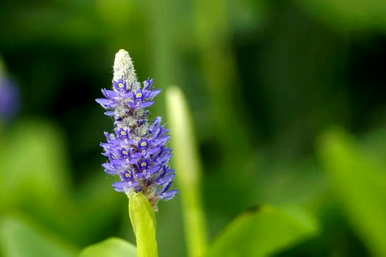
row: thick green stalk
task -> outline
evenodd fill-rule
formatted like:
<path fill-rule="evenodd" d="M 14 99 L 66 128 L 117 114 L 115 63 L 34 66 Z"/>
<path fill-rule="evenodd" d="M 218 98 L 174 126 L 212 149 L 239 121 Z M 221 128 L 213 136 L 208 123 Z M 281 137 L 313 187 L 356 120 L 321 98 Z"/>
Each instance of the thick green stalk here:
<path fill-rule="evenodd" d="M 154 210 L 147 198 L 141 193 L 128 193 L 129 201 L 129 214 L 130 218 L 136 238 L 137 253 L 137 257 L 158 257 L 158 249 L 156 237 L 156 222 L 155 217 Z"/>
<path fill-rule="evenodd" d="M 189 257 L 203 257 L 207 248 L 207 242 L 206 227 L 200 194 L 200 187 L 201 169 L 197 149 L 194 138 L 192 124 L 189 111 L 182 92 L 177 87 L 172 87 L 167 90 L 167 99 L 166 104 L 167 108 L 168 120 L 171 130 L 172 137 L 171 141 L 174 151 L 174 159 L 176 170 L 178 171 L 177 180 L 181 195 L 182 202 L 186 236 L 188 244 Z"/>

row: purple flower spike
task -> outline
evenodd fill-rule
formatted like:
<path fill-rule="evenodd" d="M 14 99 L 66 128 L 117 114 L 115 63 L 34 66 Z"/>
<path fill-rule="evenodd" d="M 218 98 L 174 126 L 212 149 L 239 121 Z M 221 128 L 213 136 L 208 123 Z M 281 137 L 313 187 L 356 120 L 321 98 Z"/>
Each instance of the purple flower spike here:
<path fill-rule="evenodd" d="M 121 50 L 115 55 L 114 70 L 114 74 L 112 84 L 112 90 L 102 89 L 103 98 L 96 99 L 96 102 L 100 104 L 106 110 L 105 114 L 114 118 L 114 133 L 109 133 L 105 132 L 106 142 L 100 144 L 104 150 L 103 155 L 107 157 L 108 161 L 102 165 L 108 174 L 118 176 L 121 180 L 112 184 L 116 191 L 128 194 L 134 192 L 142 192 L 149 200 L 156 210 L 159 199 L 170 200 L 175 196 L 176 191 L 170 189 L 175 176 L 175 171 L 168 166 L 172 155 L 171 149 L 167 147 L 169 138 L 168 131 L 161 123 L 161 118 L 157 117 L 154 122 L 150 122 L 148 118 L 149 112 L 146 108 L 153 104 L 153 98 L 159 94 L 161 90 L 153 90 L 153 79 L 146 80 L 142 83 L 138 82 L 132 61 L 127 51 Z"/>

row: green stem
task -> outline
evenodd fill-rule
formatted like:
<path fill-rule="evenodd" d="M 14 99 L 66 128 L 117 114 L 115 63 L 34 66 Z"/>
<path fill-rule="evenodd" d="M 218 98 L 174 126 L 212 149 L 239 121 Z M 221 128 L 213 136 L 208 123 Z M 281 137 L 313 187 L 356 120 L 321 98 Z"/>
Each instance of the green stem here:
<path fill-rule="evenodd" d="M 128 193 L 129 201 L 129 214 L 130 218 L 136 238 L 137 252 L 137 257 L 158 257 L 158 249 L 156 237 L 156 222 L 155 217 L 154 210 L 147 198 L 141 193 Z"/>
<path fill-rule="evenodd" d="M 206 226 L 200 193 L 201 169 L 198 153 L 194 138 L 190 112 L 189 111 L 182 92 L 176 87 L 170 87 L 167 92 L 167 107 L 168 121 L 170 125 L 172 137 L 171 141 L 173 146 L 175 157 L 174 159 L 177 172 L 177 180 L 181 193 L 186 236 L 188 245 L 189 257 L 201 257 L 205 255 L 207 248 Z"/>

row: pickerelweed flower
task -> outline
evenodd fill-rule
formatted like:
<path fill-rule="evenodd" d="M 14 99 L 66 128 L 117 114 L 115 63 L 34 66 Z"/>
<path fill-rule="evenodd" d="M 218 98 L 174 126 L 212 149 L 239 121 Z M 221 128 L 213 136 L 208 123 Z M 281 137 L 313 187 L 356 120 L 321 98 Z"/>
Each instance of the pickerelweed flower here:
<path fill-rule="evenodd" d="M 100 98 L 95 100 L 106 110 L 105 115 L 113 117 L 114 121 L 114 133 L 105 132 L 106 142 L 101 144 L 104 150 L 103 155 L 107 157 L 108 161 L 103 164 L 106 173 L 119 176 L 120 181 L 112 184 L 116 191 L 123 192 L 127 194 L 134 192 L 142 192 L 148 199 L 156 210 L 158 201 L 162 199 L 167 200 L 171 199 L 176 195 L 176 190 L 169 190 L 172 184 L 175 176 L 175 171 L 169 167 L 169 162 L 172 156 L 171 149 L 166 146 L 169 139 L 168 130 L 162 125 L 161 118 L 157 117 L 153 122 L 149 122 L 149 111 L 146 109 L 153 104 L 153 100 L 161 91 L 153 89 L 153 79 L 146 80 L 142 83 L 138 82 L 132 61 L 127 51 L 123 50 L 119 50 L 115 57 L 112 90 L 102 89 L 102 93 L 105 98 Z"/>

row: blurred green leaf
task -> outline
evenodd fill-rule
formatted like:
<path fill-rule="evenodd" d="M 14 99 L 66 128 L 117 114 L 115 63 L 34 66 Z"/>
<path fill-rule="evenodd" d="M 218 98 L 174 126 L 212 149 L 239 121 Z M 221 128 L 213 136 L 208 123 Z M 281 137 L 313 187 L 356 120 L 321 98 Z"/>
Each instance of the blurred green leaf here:
<path fill-rule="evenodd" d="M 53 126 L 44 122 L 32 121 L 19 123 L 7 137 L 7 141 L 3 142 L 1 148 L 0 185 L 0 209 L 5 209 L 14 206 L 25 204 L 29 204 L 34 206 L 38 204 L 40 208 L 52 208 L 52 204 L 63 203 L 70 190 L 68 173 L 66 167 L 66 160 L 64 143 L 60 134 Z M 31 199 L 35 200 L 31 204 Z"/>
<path fill-rule="evenodd" d="M 302 211 L 297 209 L 290 208 L 280 209 L 267 206 L 262 207 L 245 213 L 234 220 L 223 233 L 217 239 L 209 251 L 208 257 L 257 257 L 268 256 L 279 251 L 284 249 L 289 246 L 315 235 L 318 229 L 315 220 Z"/>
<path fill-rule="evenodd" d="M 207 246 L 206 227 L 201 198 L 201 176 L 202 170 L 200 160 L 194 135 L 193 125 L 190 112 L 184 96 L 181 90 L 176 87 L 172 87 L 167 90 L 167 113 L 171 131 L 172 138 L 171 142 L 175 153 L 174 163 L 178 171 L 184 171 L 178 174 L 177 179 L 178 185 L 182 193 L 181 195 L 182 199 L 185 230 L 188 246 L 189 257 L 202 257 L 206 251 Z"/>
<path fill-rule="evenodd" d="M 28 213 L 34 218 L 54 231 L 60 233 L 62 237 L 80 244 L 87 244 L 99 238 L 100 231 L 111 225 L 114 221 L 111 217 L 115 217 L 120 210 L 119 206 L 120 198 L 111 188 L 110 179 L 102 175 L 102 168 L 99 176 L 92 177 L 74 194 L 69 177 L 70 172 L 67 167 L 66 147 L 61 134 L 57 128 L 51 124 L 44 121 L 24 121 L 16 125 L 6 137 L 2 138 L 0 146 L 0 212 L 6 212 L 13 209 L 17 209 Z M 104 211 L 100 212 L 101 206 L 104 206 Z"/>
<path fill-rule="evenodd" d="M 111 238 L 96 244 L 90 246 L 86 248 L 80 253 L 79 257 L 136 257 L 136 250 L 134 246 L 128 242 L 124 240 L 117 238 Z"/>
<path fill-rule="evenodd" d="M 17 209 L 28 213 L 33 217 L 49 227 L 53 230 L 62 233 L 63 238 L 68 238 L 69 231 L 75 230 L 76 226 L 72 226 L 76 220 L 73 216 L 76 212 L 72 202 L 70 193 L 71 189 L 68 174 L 65 146 L 62 136 L 57 128 L 46 122 L 37 120 L 33 121 L 20 121 L 6 136 L 0 147 L 0 171 L 0 211 L 5 212 L 13 209 Z"/>
<path fill-rule="evenodd" d="M 386 256 L 386 241 L 385 237 L 386 233 L 386 177 L 384 171 L 384 167 L 374 158 L 368 155 L 358 147 L 348 135 L 343 132 L 339 131 L 332 131 L 323 137 L 321 147 L 321 152 L 322 158 L 325 163 L 328 176 L 335 186 L 335 190 L 343 203 L 347 214 L 367 245 L 373 252 L 377 256 Z"/>
<path fill-rule="evenodd" d="M 37 228 L 29 222 L 19 217 L 3 217 L 0 222 L 0 256 L 5 257 L 70 257 L 76 256 L 76 249 L 69 246 L 59 240 L 54 238 L 54 236 Z"/>

